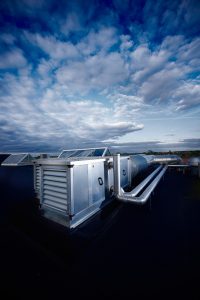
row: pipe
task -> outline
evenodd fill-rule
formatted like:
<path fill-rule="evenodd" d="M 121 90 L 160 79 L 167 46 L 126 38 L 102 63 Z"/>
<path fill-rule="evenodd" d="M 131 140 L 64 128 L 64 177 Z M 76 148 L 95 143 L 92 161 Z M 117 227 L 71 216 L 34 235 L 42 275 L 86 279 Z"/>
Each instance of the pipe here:
<path fill-rule="evenodd" d="M 147 177 L 136 187 L 130 192 L 126 192 L 127 195 L 133 196 L 137 196 L 138 193 L 139 195 L 139 193 L 149 182 L 157 173 L 161 170 L 162 166 L 160 166 L 155 170 Z M 123 188 L 122 191 L 124 192 Z"/>
<path fill-rule="evenodd" d="M 141 205 L 145 204 L 153 191 L 166 171 L 168 166 L 162 167 L 158 169 L 158 167 L 154 172 L 154 176 L 158 171 L 159 173 L 156 177 L 151 183 L 140 196 L 136 197 L 130 194 L 132 193 L 125 193 L 121 187 L 120 180 L 120 154 L 114 155 L 114 156 L 113 160 L 114 166 L 114 193 L 117 200 L 124 202 L 129 202 Z M 143 185 L 143 187 L 152 179 L 153 175 L 151 174 L 144 180 L 145 184 L 142 181 L 140 188 L 136 187 L 132 192 L 138 188 L 139 191 L 136 193 L 138 194 L 140 190 L 142 190 L 141 186 Z M 150 180 L 147 178 L 151 176 Z"/>
<path fill-rule="evenodd" d="M 121 190 L 120 173 L 120 154 L 117 154 L 113 156 L 113 165 L 114 181 L 114 194 L 116 195 L 121 194 Z"/>
<path fill-rule="evenodd" d="M 145 190 L 140 196 L 136 197 L 127 196 L 126 193 L 120 194 L 121 195 L 116 195 L 117 200 L 119 200 L 123 202 L 129 202 L 134 203 L 140 205 L 142 205 L 146 203 L 149 198 L 151 194 L 155 188 L 166 171 L 167 170 L 167 166 L 165 166 L 155 179 L 153 181 Z"/>
<path fill-rule="evenodd" d="M 169 164 L 171 165 L 168 165 L 168 167 L 189 167 L 189 165 L 185 165 L 187 164 L 183 165 L 176 164 L 178 165 L 172 164 L 174 165 Z"/>

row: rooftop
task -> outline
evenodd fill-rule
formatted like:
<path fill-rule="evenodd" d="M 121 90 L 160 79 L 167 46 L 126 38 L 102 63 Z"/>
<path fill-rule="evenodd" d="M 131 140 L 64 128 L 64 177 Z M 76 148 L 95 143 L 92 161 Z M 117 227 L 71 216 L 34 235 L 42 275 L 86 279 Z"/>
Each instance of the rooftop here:
<path fill-rule="evenodd" d="M 0 168 L 1 196 L 0 218 L 1 226 L 1 271 L 3 275 L 3 282 L 2 287 L 8 294 L 13 292 L 17 295 L 27 295 L 27 291 L 37 296 L 39 292 L 49 296 L 63 294 L 71 294 L 75 297 L 93 296 L 94 298 L 129 297 L 139 299 L 151 296 L 172 297 L 177 293 L 179 299 L 183 296 L 190 298 L 200 298 L 199 284 L 200 252 L 200 181 L 197 177 L 170 169 L 157 187 L 150 201 L 143 207 L 136 207 L 130 204 L 113 203 L 71 233 L 61 226 L 40 217 L 34 203 L 34 195 L 32 189 L 32 168 L 28 166 L 24 168 Z"/>

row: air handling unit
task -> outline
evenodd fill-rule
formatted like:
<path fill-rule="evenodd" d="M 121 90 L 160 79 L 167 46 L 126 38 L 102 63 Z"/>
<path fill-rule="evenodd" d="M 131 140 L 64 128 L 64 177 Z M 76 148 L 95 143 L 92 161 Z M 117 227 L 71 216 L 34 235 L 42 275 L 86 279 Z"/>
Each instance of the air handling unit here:
<path fill-rule="evenodd" d="M 168 167 L 164 165 L 181 159 L 175 156 L 160 157 L 160 162 L 158 156 L 146 155 L 132 155 L 128 156 L 112 155 L 106 147 L 104 148 L 74 149 L 62 151 L 58 157 L 54 158 L 49 155 L 41 155 L 39 158 L 30 154 L 14 154 L 10 156 L 3 162 L 2 166 L 14 166 L 33 165 L 34 171 L 34 187 L 41 211 L 45 217 L 62 224 L 70 228 L 76 227 L 94 214 L 111 201 L 115 200 L 126 202 L 130 202 L 141 205 L 145 203 L 163 175 Z M 139 185 L 130 192 L 125 192 L 125 188 L 130 187 L 133 182 L 136 175 L 147 169 L 150 165 L 154 165 L 156 161 L 156 167 L 154 167 L 152 173 L 145 178 Z"/>

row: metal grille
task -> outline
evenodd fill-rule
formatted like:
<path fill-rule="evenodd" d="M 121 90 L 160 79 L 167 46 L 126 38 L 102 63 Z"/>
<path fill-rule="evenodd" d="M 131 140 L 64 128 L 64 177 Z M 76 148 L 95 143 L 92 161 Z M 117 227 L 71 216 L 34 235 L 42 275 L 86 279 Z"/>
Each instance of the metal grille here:
<path fill-rule="evenodd" d="M 41 167 L 38 165 L 36 165 L 34 170 L 35 174 L 35 180 L 34 185 L 35 191 L 39 198 L 39 196 L 41 185 Z"/>
<path fill-rule="evenodd" d="M 42 202 L 43 204 L 54 209 L 65 212 L 67 211 L 67 175 L 66 170 L 56 170 L 44 169 L 43 172 L 43 184 L 42 195 L 43 193 Z"/>

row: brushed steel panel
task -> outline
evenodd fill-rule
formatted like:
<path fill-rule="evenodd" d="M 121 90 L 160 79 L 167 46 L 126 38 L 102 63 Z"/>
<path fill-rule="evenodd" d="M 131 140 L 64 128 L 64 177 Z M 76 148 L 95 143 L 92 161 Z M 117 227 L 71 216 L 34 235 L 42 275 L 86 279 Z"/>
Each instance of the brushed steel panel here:
<path fill-rule="evenodd" d="M 99 163 L 91 164 L 89 165 L 89 169 L 90 173 L 89 180 L 90 180 L 89 184 L 91 187 L 90 192 L 91 194 L 92 204 L 98 201 L 103 201 L 105 198 L 105 188 L 104 169 L 104 162 L 97 162 Z"/>
<path fill-rule="evenodd" d="M 120 161 L 120 173 L 121 183 L 121 187 L 124 187 L 128 185 L 129 184 L 128 167 L 128 158 L 121 158 Z"/>
<path fill-rule="evenodd" d="M 88 177 L 88 165 L 78 165 L 73 167 L 73 196 L 74 212 L 75 214 L 79 212 L 89 206 L 89 196 Z"/>

